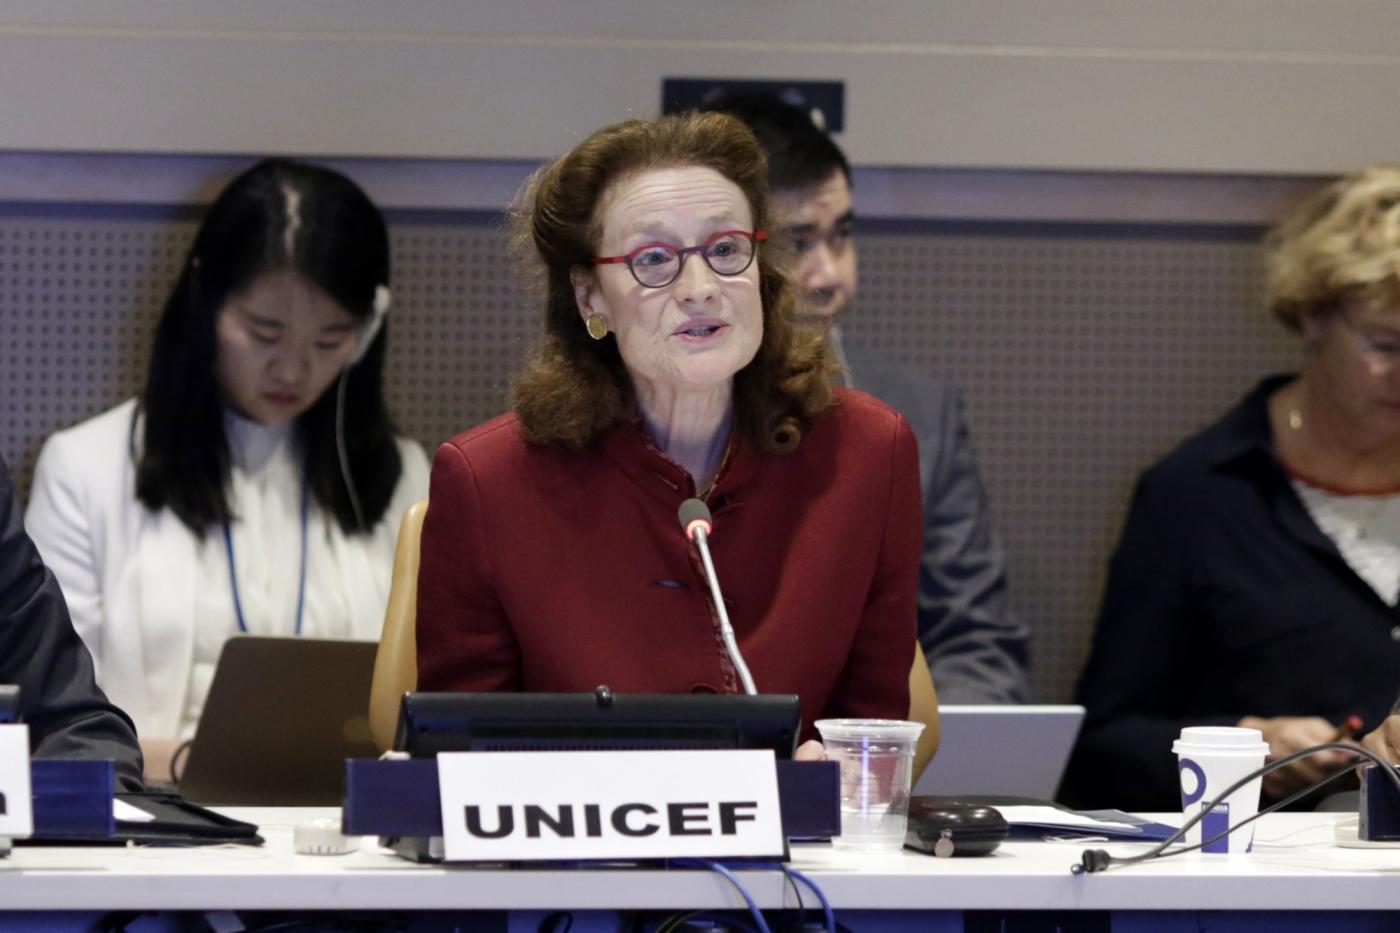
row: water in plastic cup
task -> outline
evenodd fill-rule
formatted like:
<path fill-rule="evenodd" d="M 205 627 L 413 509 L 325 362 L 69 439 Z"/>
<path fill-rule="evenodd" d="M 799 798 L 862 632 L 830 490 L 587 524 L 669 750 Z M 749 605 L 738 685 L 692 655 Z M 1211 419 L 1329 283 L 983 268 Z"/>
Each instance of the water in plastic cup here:
<path fill-rule="evenodd" d="M 1227 788 L 1264 764 L 1268 748 L 1259 730 L 1239 727 L 1184 727 L 1172 748 L 1178 757 L 1183 819 L 1189 819 L 1220 795 Z M 1193 845 L 1211 839 L 1255 815 L 1259 805 L 1262 779 L 1255 779 L 1242 787 L 1210 812 L 1185 835 L 1186 844 Z M 1202 852 L 1232 854 L 1248 852 L 1251 846 L 1255 824 L 1251 824 L 1203 847 Z"/>
<path fill-rule="evenodd" d="M 921 723 L 896 720 L 864 719 L 828 719 L 815 722 L 825 748 L 825 759 L 837 762 L 840 768 L 841 835 L 833 839 L 833 844 L 841 849 L 897 851 L 903 847 L 906 830 L 913 760 L 918 738 L 924 727 Z"/>

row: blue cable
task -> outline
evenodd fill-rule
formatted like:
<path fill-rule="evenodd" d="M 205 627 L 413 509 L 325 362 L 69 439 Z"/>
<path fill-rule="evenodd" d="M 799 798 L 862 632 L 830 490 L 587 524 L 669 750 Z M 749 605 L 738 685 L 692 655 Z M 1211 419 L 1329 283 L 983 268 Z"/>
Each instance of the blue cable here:
<path fill-rule="evenodd" d="M 783 863 L 771 862 L 756 862 L 747 864 L 753 867 L 780 871 L 790 878 L 800 881 L 815 894 L 823 909 L 826 930 L 830 933 L 836 933 L 837 929 L 834 913 L 826 896 L 822 890 L 812 879 L 801 872 Z"/>
<path fill-rule="evenodd" d="M 772 933 L 756 903 L 749 892 L 733 871 L 716 861 L 701 858 L 692 860 L 677 860 L 678 862 L 685 861 L 691 861 L 716 873 L 727 879 L 744 900 L 757 927 L 759 933 Z"/>
<path fill-rule="evenodd" d="M 798 879 L 804 884 L 815 894 L 822 906 L 828 933 L 836 933 L 837 929 L 834 913 L 828 900 L 822 889 L 803 873 L 779 862 L 778 867 L 789 877 Z"/>

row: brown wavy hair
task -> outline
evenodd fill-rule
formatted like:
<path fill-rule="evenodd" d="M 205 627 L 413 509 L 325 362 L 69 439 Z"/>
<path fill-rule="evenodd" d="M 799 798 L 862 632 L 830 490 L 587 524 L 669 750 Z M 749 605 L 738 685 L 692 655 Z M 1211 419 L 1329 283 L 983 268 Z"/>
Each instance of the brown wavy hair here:
<path fill-rule="evenodd" d="M 606 431 L 630 417 L 636 406 L 635 392 L 613 338 L 595 341 L 587 335 L 576 301 L 570 273 L 579 267 L 591 275 L 601 233 L 599 207 L 612 187 L 624 179 L 651 169 L 697 166 L 713 169 L 741 189 L 750 207 L 756 229 L 767 229 L 766 155 L 752 132 L 741 121 L 721 113 L 694 113 L 651 120 L 634 119 L 601 129 L 536 174 L 527 187 L 522 207 L 513 213 L 517 244 L 543 293 L 543 330 L 513 389 L 512 402 L 528 440 L 580 449 L 595 443 Z M 771 245 L 758 244 L 763 333 L 755 358 L 734 376 L 735 429 L 739 436 L 764 452 L 785 453 L 795 448 L 812 417 L 831 404 L 830 377 L 833 370 L 822 333 L 799 328 L 791 322 L 796 294 Z"/>
<path fill-rule="evenodd" d="M 1400 166 L 1373 166 L 1334 181 L 1304 200 L 1271 232 L 1266 241 L 1268 252 L 1267 281 L 1269 308 L 1290 330 L 1299 331 L 1304 317 L 1327 314 L 1355 301 L 1382 303 L 1393 307 L 1400 303 Z"/>

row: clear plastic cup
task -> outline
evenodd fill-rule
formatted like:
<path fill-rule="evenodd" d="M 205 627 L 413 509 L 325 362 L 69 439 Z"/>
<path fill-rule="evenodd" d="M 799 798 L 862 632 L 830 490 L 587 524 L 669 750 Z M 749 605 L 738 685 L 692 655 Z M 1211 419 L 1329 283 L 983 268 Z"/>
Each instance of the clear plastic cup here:
<path fill-rule="evenodd" d="M 1188 820 L 1216 798 L 1227 788 L 1264 764 L 1268 749 L 1259 730 L 1239 727 L 1186 727 L 1172 746 L 1178 756 L 1183 820 Z M 1204 816 L 1184 837 L 1187 844 L 1194 845 L 1213 838 L 1255 815 L 1259 806 L 1262 779 L 1255 779 L 1242 787 Z M 1207 844 L 1201 851 L 1209 853 L 1236 854 L 1250 851 L 1255 823 Z"/>
<path fill-rule="evenodd" d="M 897 851 L 903 847 L 906 829 L 914 754 L 924 724 L 910 721 L 871 719 L 830 719 L 815 722 L 825 748 L 825 758 L 838 763 L 840 770 L 841 835 L 832 840 L 837 848 L 865 851 Z"/>

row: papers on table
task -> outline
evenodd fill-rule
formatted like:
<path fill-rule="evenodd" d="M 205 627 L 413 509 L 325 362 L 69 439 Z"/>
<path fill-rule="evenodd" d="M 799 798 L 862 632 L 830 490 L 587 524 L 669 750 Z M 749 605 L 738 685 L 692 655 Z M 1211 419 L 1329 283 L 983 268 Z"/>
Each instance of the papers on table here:
<path fill-rule="evenodd" d="M 151 822 L 156 819 L 153 815 L 123 800 L 113 799 L 113 814 L 115 819 L 119 821 L 136 822 Z"/>
<path fill-rule="evenodd" d="M 1012 835 L 1024 838 L 1052 836 L 1067 837 L 1081 836 L 1102 837 L 1124 841 L 1159 841 L 1167 838 L 1175 831 L 1174 827 L 1145 820 L 1124 812 L 1114 810 L 1077 812 L 1050 806 L 1012 806 L 998 805 L 997 809 L 1011 826 Z"/>

